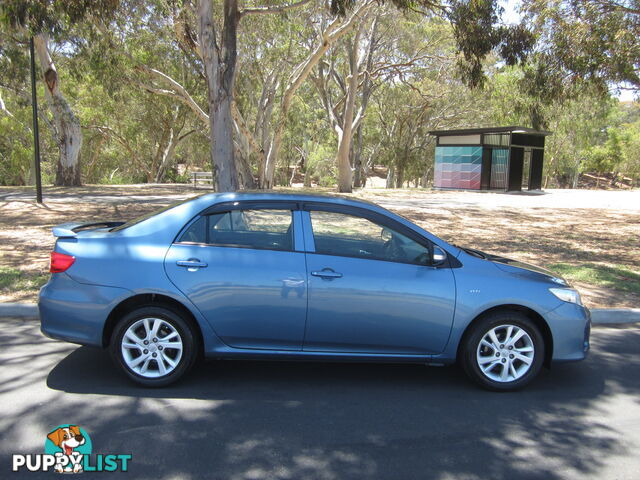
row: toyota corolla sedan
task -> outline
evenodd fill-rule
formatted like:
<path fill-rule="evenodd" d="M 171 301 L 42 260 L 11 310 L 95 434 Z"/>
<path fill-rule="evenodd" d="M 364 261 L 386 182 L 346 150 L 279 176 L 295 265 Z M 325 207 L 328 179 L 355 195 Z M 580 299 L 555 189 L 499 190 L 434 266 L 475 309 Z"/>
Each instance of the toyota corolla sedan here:
<path fill-rule="evenodd" d="M 40 291 L 39 304 L 42 331 L 51 338 L 108 349 L 117 365 L 131 379 L 145 386 L 165 386 L 181 378 L 202 356 L 229 359 L 261 359 L 416 363 L 439 366 L 458 362 L 473 381 L 491 390 L 513 390 L 532 382 L 544 364 L 583 360 L 589 349 L 590 316 L 577 291 L 549 271 L 475 250 L 451 245 L 405 219 L 374 204 L 340 197 L 265 193 L 222 193 L 204 195 L 125 223 L 64 224 L 52 229 L 57 241 L 51 256 L 51 279 Z"/>

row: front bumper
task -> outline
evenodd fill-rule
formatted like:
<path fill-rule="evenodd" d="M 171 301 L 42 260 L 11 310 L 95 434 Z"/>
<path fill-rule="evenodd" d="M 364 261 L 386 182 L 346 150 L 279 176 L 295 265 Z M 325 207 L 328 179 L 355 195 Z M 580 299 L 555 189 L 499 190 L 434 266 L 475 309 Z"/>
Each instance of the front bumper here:
<path fill-rule="evenodd" d="M 553 349 L 552 362 L 566 362 L 583 360 L 587 356 L 590 346 L 591 315 L 587 307 L 569 303 L 564 303 L 555 309 L 545 314 L 546 319 L 552 334 L 553 342 Z"/>
<path fill-rule="evenodd" d="M 51 338 L 84 345 L 102 346 L 102 337 L 105 323 L 109 314 L 118 303 L 130 294 L 128 290 L 120 288 L 83 284 L 75 281 L 65 273 L 53 273 L 50 280 L 40 291 L 38 304 L 42 333 Z"/>

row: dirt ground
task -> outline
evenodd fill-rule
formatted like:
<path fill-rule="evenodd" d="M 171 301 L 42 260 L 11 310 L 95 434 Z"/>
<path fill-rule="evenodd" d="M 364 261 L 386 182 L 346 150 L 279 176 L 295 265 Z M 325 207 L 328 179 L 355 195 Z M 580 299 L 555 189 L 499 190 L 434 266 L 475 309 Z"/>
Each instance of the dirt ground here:
<path fill-rule="evenodd" d="M 603 280 L 600 276 L 572 282 L 580 291 L 589 307 L 639 307 L 640 300 L 640 191 L 549 190 L 543 195 L 509 194 L 447 191 L 364 189 L 352 195 L 375 202 L 406 217 L 451 243 L 472 247 L 544 266 L 562 265 L 569 271 L 588 265 L 597 272 L 605 272 L 610 276 Z M 48 278 L 48 257 L 54 243 L 50 227 L 69 221 L 123 220 L 132 218 L 160 207 L 205 192 L 186 185 L 138 185 L 134 186 L 90 186 L 74 189 L 55 187 L 44 188 L 45 205 L 34 204 L 32 189 L 15 187 L 0 187 L 0 272 L 6 280 L 0 286 L 0 302 L 36 301 L 38 289 Z"/>

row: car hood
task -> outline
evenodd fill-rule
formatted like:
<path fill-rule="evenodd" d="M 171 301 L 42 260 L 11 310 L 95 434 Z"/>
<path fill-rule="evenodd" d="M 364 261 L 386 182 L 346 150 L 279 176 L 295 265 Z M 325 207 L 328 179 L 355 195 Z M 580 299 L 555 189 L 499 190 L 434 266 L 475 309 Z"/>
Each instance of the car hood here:
<path fill-rule="evenodd" d="M 501 256 L 502 255 L 493 254 L 474 249 L 459 247 L 470 254 L 482 258 L 491 262 L 498 268 L 503 271 L 516 274 L 525 274 L 528 276 L 542 276 L 557 283 L 568 285 L 564 279 L 550 270 L 534 265 Z"/>

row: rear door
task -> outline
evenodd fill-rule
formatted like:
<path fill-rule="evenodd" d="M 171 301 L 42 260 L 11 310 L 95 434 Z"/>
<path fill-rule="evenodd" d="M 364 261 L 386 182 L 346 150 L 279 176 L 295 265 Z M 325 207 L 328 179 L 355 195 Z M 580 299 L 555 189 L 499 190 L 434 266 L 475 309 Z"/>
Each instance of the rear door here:
<path fill-rule="evenodd" d="M 442 352 L 448 340 L 453 320 L 455 301 L 455 285 L 451 268 L 430 266 L 433 250 L 427 239 L 420 239 L 400 225 L 389 224 L 384 217 L 350 211 L 346 211 L 328 206 L 309 206 L 302 212 L 306 237 L 311 237 L 313 242 L 307 242 L 307 263 L 309 294 L 307 328 L 303 350 L 310 351 L 398 354 L 433 354 Z"/>
<path fill-rule="evenodd" d="M 235 203 L 217 207 L 193 220 L 183 231 L 169 250 L 165 260 L 165 269 L 170 279 L 197 307 L 208 320 L 219 337 L 230 346 L 240 348 L 301 350 L 304 335 L 307 303 L 305 256 L 301 234 L 297 234 L 300 214 L 295 204 L 275 203 Z"/>

